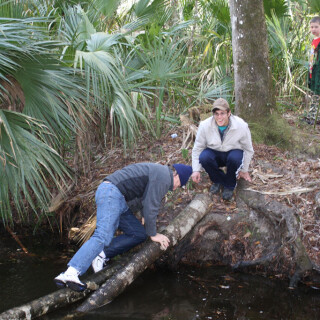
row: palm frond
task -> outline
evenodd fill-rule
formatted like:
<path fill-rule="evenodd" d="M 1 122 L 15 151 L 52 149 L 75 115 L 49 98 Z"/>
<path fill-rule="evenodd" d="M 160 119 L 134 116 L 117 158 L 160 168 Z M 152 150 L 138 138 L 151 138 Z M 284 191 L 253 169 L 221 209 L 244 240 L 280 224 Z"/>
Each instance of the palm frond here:
<path fill-rule="evenodd" d="M 47 186 L 49 180 L 54 183 L 57 188 L 61 188 L 64 178 L 68 175 L 68 171 L 56 151 L 45 143 L 42 138 L 44 134 L 48 134 L 48 130 L 44 125 L 32 118 L 23 114 L 5 110 L 0 110 L 0 206 L 1 218 L 5 224 L 12 221 L 12 208 L 11 201 L 13 201 L 19 215 L 20 219 L 25 220 L 26 204 L 30 205 L 36 215 L 41 214 L 43 209 L 47 207 L 49 198 L 51 193 Z"/>

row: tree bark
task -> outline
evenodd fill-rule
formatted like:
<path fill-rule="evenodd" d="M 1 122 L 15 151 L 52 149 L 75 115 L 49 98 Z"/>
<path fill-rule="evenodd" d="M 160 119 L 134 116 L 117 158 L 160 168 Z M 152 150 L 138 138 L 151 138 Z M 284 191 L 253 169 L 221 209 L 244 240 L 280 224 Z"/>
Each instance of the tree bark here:
<path fill-rule="evenodd" d="M 132 256 L 132 254 L 124 257 L 115 266 L 105 269 L 98 273 L 92 275 L 85 280 L 88 285 L 88 289 L 81 293 L 73 291 L 67 288 L 59 290 L 48 295 L 21 306 L 6 311 L 0 314 L 0 320 L 25 319 L 33 319 L 78 301 L 84 298 L 93 291 L 97 290 L 102 283 L 100 289 L 79 307 L 78 311 L 87 311 L 93 309 L 111 301 L 118 295 L 141 273 L 151 264 L 164 253 L 160 248 L 158 243 L 151 242 L 147 242 L 138 253 Z M 197 195 L 193 201 L 182 211 L 164 231 L 171 240 L 170 246 L 173 246 L 191 230 L 206 213 L 210 202 L 209 195 Z M 109 277 L 110 281 L 105 282 Z"/>
<path fill-rule="evenodd" d="M 34 300 L 29 303 L 23 305 L 6 311 L 0 314 L 0 320 L 25 319 L 33 319 L 41 316 L 73 303 L 82 299 L 88 295 L 91 292 L 96 289 L 103 283 L 114 273 L 122 267 L 129 261 L 129 257 L 125 257 L 114 266 L 103 270 L 97 273 L 92 275 L 86 279 L 88 285 L 88 289 L 83 292 L 75 292 L 68 288 L 61 289 L 52 293 Z"/>
<path fill-rule="evenodd" d="M 158 243 L 152 242 L 148 242 L 138 253 L 134 255 L 130 262 L 122 269 L 117 272 L 108 280 L 81 305 L 77 309 L 78 312 L 86 312 L 102 306 L 110 302 L 122 292 L 129 285 L 150 265 L 156 261 L 163 253 L 160 248 Z M 211 200 L 208 194 L 198 194 L 195 198 L 172 222 L 163 232 L 170 238 L 170 246 L 173 246 L 179 242 L 186 234 L 190 232 L 195 225 L 203 218 L 207 211 Z"/>
<path fill-rule="evenodd" d="M 280 231 L 274 238 L 278 240 L 277 248 L 281 248 L 285 244 L 290 246 L 293 254 L 294 268 L 294 273 L 290 278 L 290 287 L 295 287 L 303 274 L 308 271 L 312 270 L 313 266 L 304 246 L 301 238 L 299 235 L 300 224 L 299 226 L 298 216 L 294 210 L 276 201 L 269 201 L 264 196 L 248 190 L 246 190 L 246 182 L 242 181 L 238 193 L 238 197 L 247 204 L 250 208 L 259 212 L 275 226 L 275 234 Z M 270 261 L 274 256 L 271 251 L 270 257 Z M 275 254 L 279 250 L 273 250 Z"/>
<path fill-rule="evenodd" d="M 197 261 L 206 265 L 219 264 L 228 265 L 238 270 L 252 271 L 266 273 L 272 275 L 279 275 L 283 278 L 290 278 L 289 287 L 295 287 L 303 276 L 310 276 L 313 271 L 318 272 L 320 271 L 310 257 L 303 241 L 299 217 L 295 207 L 290 207 L 274 199 L 249 189 L 249 184 L 241 178 L 237 185 L 236 196 L 237 208 L 235 212 L 230 211 L 223 212 L 215 211 L 214 207 L 176 247 L 164 263 L 175 268 L 179 262 L 191 264 Z"/>
<path fill-rule="evenodd" d="M 269 115 L 271 110 L 275 105 L 275 100 L 272 85 L 272 78 L 268 52 L 267 32 L 263 4 L 263 0 L 229 0 L 232 29 L 232 42 L 234 69 L 235 89 L 236 113 L 245 119 L 249 122 L 257 122 L 257 120 Z"/>

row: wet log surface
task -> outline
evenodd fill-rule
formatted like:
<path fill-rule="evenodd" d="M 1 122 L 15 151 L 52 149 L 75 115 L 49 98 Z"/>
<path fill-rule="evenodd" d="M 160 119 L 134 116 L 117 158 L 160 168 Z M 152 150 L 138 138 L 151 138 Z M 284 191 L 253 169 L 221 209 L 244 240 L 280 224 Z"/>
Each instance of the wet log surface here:
<path fill-rule="evenodd" d="M 87 297 L 85 301 L 77 308 L 77 312 L 83 313 L 99 307 L 111 301 L 120 294 L 149 266 L 155 262 L 159 265 L 161 263 L 176 268 L 179 263 L 218 264 L 231 265 L 236 270 L 249 272 L 253 271 L 264 274 L 280 274 L 285 278 L 289 278 L 288 286 L 294 288 L 304 276 L 313 273 L 317 276 L 320 269 L 309 256 L 301 236 L 301 226 L 297 209 L 286 205 L 261 193 L 255 191 L 244 181 L 240 179 L 236 192 L 236 205 L 233 210 L 221 210 L 218 204 L 219 197 L 208 194 L 197 194 L 192 202 L 162 231 L 171 239 L 171 249 L 165 252 L 160 250 L 159 244 L 147 241 L 137 253 L 127 258 L 113 268 L 106 269 L 88 279 L 90 288 L 83 293 L 75 293 L 68 289 L 60 290 L 23 306 L 12 309 L 0 314 L 0 319 L 32 319 Z"/>
<path fill-rule="evenodd" d="M 155 243 L 150 240 L 143 245 L 140 251 L 132 256 L 123 257 L 114 267 L 110 267 L 101 271 L 84 280 L 88 283 L 88 289 L 81 293 L 75 292 L 67 288 L 59 290 L 48 295 L 21 306 L 6 311 L 0 314 L 0 320 L 25 319 L 33 319 L 73 303 L 82 299 L 89 295 L 92 291 L 98 290 L 76 310 L 80 312 L 88 311 L 103 305 L 111 301 L 125 289 L 140 274 L 151 264 L 165 252 L 160 249 L 159 243 Z M 202 195 L 198 194 L 195 198 L 172 222 L 163 232 L 171 239 L 171 246 L 173 246 L 190 231 L 202 218 L 206 213 L 209 205 L 210 199 L 207 195 Z"/>
<path fill-rule="evenodd" d="M 96 291 L 81 306 L 77 308 L 77 312 L 86 312 L 104 305 L 112 301 L 116 297 L 142 273 L 147 267 L 153 263 L 164 253 L 160 248 L 158 243 L 152 242 L 148 242 L 129 262 L 125 267 L 117 272 L 109 279 Z M 208 195 L 202 194 L 203 195 L 198 194 L 195 198 L 170 224 L 163 232 L 165 234 L 170 238 L 170 246 L 176 245 L 182 238 L 188 234 L 197 223 L 201 220 L 208 210 L 210 199 Z"/>
<path fill-rule="evenodd" d="M 110 267 L 90 276 L 85 280 L 88 285 L 88 289 L 83 292 L 75 292 L 68 288 L 61 289 L 52 293 L 34 300 L 29 303 L 23 305 L 6 311 L 0 314 L 0 320 L 27 319 L 33 319 L 54 311 L 60 308 L 64 307 L 80 300 L 88 296 L 91 292 L 95 290 L 103 283 L 113 274 L 127 263 L 130 257 L 126 256 L 119 260 L 117 263 Z"/>

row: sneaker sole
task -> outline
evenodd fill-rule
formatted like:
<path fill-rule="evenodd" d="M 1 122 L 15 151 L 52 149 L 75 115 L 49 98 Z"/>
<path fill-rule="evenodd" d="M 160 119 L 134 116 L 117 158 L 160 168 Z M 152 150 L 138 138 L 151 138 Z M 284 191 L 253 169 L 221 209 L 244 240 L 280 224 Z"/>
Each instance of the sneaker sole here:
<path fill-rule="evenodd" d="M 71 290 L 75 291 L 80 292 L 84 291 L 87 287 L 87 285 L 85 284 L 80 284 L 75 282 L 67 281 L 66 284 L 66 286 L 70 288 Z"/>
<path fill-rule="evenodd" d="M 60 280 L 56 280 L 56 278 L 54 281 L 56 285 L 58 288 L 62 288 L 66 287 L 66 283 Z"/>

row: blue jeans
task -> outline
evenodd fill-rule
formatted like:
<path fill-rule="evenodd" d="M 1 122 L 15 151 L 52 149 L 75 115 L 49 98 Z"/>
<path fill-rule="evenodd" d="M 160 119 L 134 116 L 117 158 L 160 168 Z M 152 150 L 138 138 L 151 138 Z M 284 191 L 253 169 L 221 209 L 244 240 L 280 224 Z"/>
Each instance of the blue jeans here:
<path fill-rule="evenodd" d="M 95 197 L 97 208 L 97 219 L 95 232 L 88 241 L 83 244 L 67 265 L 73 267 L 79 271 L 80 275 L 84 274 L 90 266 L 93 260 L 104 248 L 109 246 L 111 242 L 116 242 L 111 247 L 114 256 L 128 250 L 137 244 L 137 238 L 139 238 L 140 242 L 146 239 L 146 234 L 142 240 L 141 232 L 141 228 L 144 229 L 140 223 L 133 215 L 128 207 L 124 197 L 116 186 L 110 183 L 103 182 L 99 186 L 96 192 Z M 139 222 L 140 226 L 137 233 L 141 236 L 136 237 L 135 236 L 131 243 L 127 238 L 124 245 L 119 241 L 119 246 L 117 241 L 112 240 L 121 220 L 121 228 L 125 231 L 131 228 L 122 226 L 129 224 L 133 217 L 132 216 Z M 130 234 L 128 238 L 132 239 L 133 230 L 130 230 Z M 129 216 L 129 222 L 127 219 Z"/>
<path fill-rule="evenodd" d="M 124 232 L 120 236 L 114 237 L 110 245 L 104 249 L 105 254 L 107 258 L 111 258 L 118 255 L 123 253 L 129 250 L 133 247 L 141 243 L 147 239 L 147 237 L 145 229 L 141 223 L 133 214 L 129 208 L 128 210 L 121 215 L 119 224 L 118 229 Z"/>
<path fill-rule="evenodd" d="M 208 174 L 212 182 L 220 184 L 225 188 L 233 190 L 235 188 L 237 181 L 236 177 L 242 165 L 243 159 L 243 150 L 237 149 L 231 150 L 227 152 L 223 152 L 217 151 L 209 148 L 205 148 L 201 153 L 199 157 L 199 161 L 202 166 Z M 227 168 L 227 173 L 225 173 L 219 168 L 226 166 Z"/>

